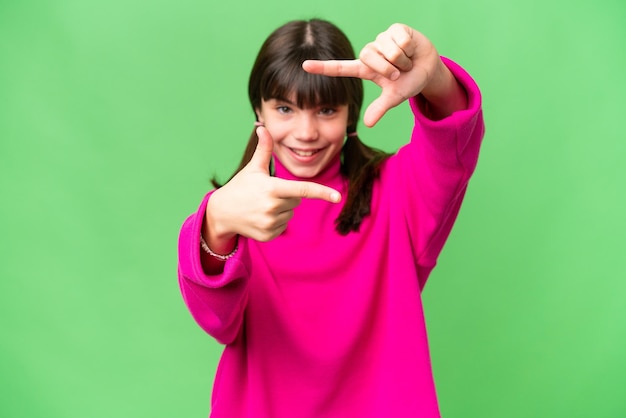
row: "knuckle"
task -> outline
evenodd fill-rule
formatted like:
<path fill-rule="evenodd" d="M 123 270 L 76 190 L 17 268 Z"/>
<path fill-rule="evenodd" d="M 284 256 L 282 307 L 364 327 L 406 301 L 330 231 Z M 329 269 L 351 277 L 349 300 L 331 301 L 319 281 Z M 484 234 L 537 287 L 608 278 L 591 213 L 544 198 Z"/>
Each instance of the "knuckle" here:
<path fill-rule="evenodd" d="M 279 228 L 275 228 L 270 230 L 260 231 L 256 238 L 257 241 L 264 242 L 268 242 L 274 239 L 284 231 L 285 227 L 281 227 Z"/>
<path fill-rule="evenodd" d="M 258 241 L 265 242 L 271 241 L 274 238 L 271 233 L 263 232 L 258 239 Z"/>
<path fill-rule="evenodd" d="M 407 35 L 406 35 L 402 37 L 397 41 L 397 44 L 405 54 L 410 51 L 411 47 L 411 38 Z"/>
<path fill-rule="evenodd" d="M 397 61 L 403 57 L 405 55 L 402 49 L 398 48 L 397 48 L 387 54 L 387 56 L 388 60 L 393 61 Z"/>
<path fill-rule="evenodd" d="M 277 202 L 273 199 L 267 199 L 262 203 L 261 208 L 261 213 L 262 213 L 268 216 L 272 214 L 277 210 L 278 206 Z"/>
<path fill-rule="evenodd" d="M 286 217 L 287 221 L 288 221 L 292 219 L 294 215 L 294 211 L 292 210 L 290 210 L 286 215 Z"/>
<path fill-rule="evenodd" d="M 310 188 L 305 184 L 300 184 L 298 188 L 298 192 L 300 197 L 303 198 L 308 198 L 310 195 Z"/>
<path fill-rule="evenodd" d="M 261 187 L 261 191 L 264 195 L 272 197 L 276 195 L 277 191 L 277 187 L 275 183 L 270 181 L 266 182 L 264 182 Z"/>
<path fill-rule="evenodd" d="M 361 50 L 359 54 L 359 58 L 362 60 L 367 59 L 373 55 L 374 51 L 374 47 L 372 43 L 369 43 Z"/>
<path fill-rule="evenodd" d="M 260 231 L 265 232 L 268 230 L 272 229 L 273 225 L 273 221 L 271 219 L 267 218 L 264 218 L 258 222 L 257 226 Z"/>
<path fill-rule="evenodd" d="M 260 231 L 254 239 L 260 242 L 267 242 L 273 239 L 274 237 L 269 232 L 265 231 Z"/>

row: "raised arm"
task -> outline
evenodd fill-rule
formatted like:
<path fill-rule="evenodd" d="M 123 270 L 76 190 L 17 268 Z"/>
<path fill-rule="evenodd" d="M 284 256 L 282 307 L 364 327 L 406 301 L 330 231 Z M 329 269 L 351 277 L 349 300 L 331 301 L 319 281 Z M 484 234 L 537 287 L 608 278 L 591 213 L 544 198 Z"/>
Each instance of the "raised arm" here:
<path fill-rule="evenodd" d="M 420 287 L 424 285 L 446 241 L 457 216 L 469 179 L 474 171 L 484 130 L 479 89 L 470 76 L 457 64 L 440 56 L 432 43 L 421 32 L 402 24 L 394 24 L 363 48 L 357 60 L 304 61 L 303 68 L 308 72 L 329 76 L 356 77 L 371 81 L 381 87 L 381 94 L 368 107 L 364 116 L 364 124 L 371 127 L 376 124 L 387 111 L 408 99 L 415 115 L 415 122 L 411 143 L 404 147 L 393 157 L 389 159 L 381 180 L 387 183 L 392 191 L 394 204 L 403 207 L 419 273 Z"/>
<path fill-rule="evenodd" d="M 179 236 L 179 251 L 178 274 L 181 291 L 186 304 L 197 323 L 208 333 L 224 344 L 232 342 L 239 332 L 247 300 L 248 283 L 250 262 L 247 247 L 248 240 L 268 241 L 279 235 L 286 227 L 293 214 L 293 210 L 303 198 L 316 198 L 335 203 L 341 200 L 340 194 L 335 190 L 317 183 L 302 181 L 292 181 L 271 177 L 269 171 L 273 140 L 265 127 L 257 130 L 259 141 L 257 149 L 249 164 L 225 185 L 207 196 L 196 213 L 189 217 L 184 223 Z M 239 247 L 232 257 L 225 259 L 208 254 L 201 246 L 201 236 L 212 251 L 217 254 L 229 254 L 238 242 Z"/>
<path fill-rule="evenodd" d="M 435 47 L 423 34 L 405 24 L 393 24 L 384 32 L 378 35 L 376 40 L 366 45 L 361 51 L 358 60 L 332 60 L 326 61 L 308 60 L 303 63 L 303 68 L 310 73 L 332 76 L 356 77 L 375 82 L 382 90 L 381 95 L 369 105 L 364 114 L 364 122 L 366 126 L 373 127 L 387 111 L 412 97 L 419 95 L 423 97 L 422 104 L 424 113 L 434 120 L 442 119 L 456 111 L 467 108 L 467 98 L 465 92 L 448 69 L 442 62 Z"/>
<path fill-rule="evenodd" d="M 202 234 L 209 247 L 218 254 L 225 254 L 233 250 L 237 234 L 260 241 L 270 241 L 282 232 L 293 215 L 293 209 L 298 206 L 302 198 L 314 198 L 336 203 L 341 200 L 341 195 L 335 190 L 314 182 L 285 180 L 270 176 L 269 169 L 273 146 L 273 140 L 265 127 L 258 127 L 257 132 L 259 141 L 255 152 L 249 164 L 224 186 L 216 191 L 208 202 Z M 203 263 L 208 273 L 215 273 L 220 271 L 224 262 L 208 255 L 203 255 Z"/>

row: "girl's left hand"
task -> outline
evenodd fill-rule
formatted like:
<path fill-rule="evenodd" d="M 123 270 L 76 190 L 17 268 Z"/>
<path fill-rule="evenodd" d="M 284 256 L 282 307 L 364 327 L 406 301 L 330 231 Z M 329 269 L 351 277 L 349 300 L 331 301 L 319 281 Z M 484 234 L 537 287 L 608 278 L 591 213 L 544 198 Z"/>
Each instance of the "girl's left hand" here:
<path fill-rule="evenodd" d="M 329 76 L 356 77 L 372 81 L 382 88 L 381 95 L 369 105 L 364 115 L 365 126 L 374 126 L 387 111 L 408 99 L 421 93 L 429 103 L 432 116 L 436 118 L 444 117 L 466 106 L 465 93 L 448 69 L 442 62 L 435 47 L 423 34 L 405 24 L 392 24 L 389 29 L 377 36 L 376 40 L 366 45 L 360 52 L 359 59 L 353 60 L 308 60 L 303 63 L 303 69 L 307 72 Z"/>

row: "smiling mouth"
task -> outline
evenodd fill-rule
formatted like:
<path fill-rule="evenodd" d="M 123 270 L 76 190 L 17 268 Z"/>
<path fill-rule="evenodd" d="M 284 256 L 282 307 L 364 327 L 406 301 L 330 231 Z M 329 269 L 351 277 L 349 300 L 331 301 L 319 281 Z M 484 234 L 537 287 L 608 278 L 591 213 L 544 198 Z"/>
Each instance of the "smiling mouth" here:
<path fill-rule="evenodd" d="M 291 151 L 295 154 L 301 157 L 310 157 L 320 152 L 320 149 L 312 150 L 301 150 L 290 148 Z"/>

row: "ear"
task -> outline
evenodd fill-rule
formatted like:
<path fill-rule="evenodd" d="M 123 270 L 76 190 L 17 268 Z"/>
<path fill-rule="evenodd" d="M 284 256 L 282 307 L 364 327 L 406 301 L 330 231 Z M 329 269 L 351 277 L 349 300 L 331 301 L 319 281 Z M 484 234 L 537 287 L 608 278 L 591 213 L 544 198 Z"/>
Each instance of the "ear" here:
<path fill-rule="evenodd" d="M 264 123 L 261 113 L 260 109 L 256 108 L 255 107 L 254 111 L 256 115 L 257 121 Z"/>

